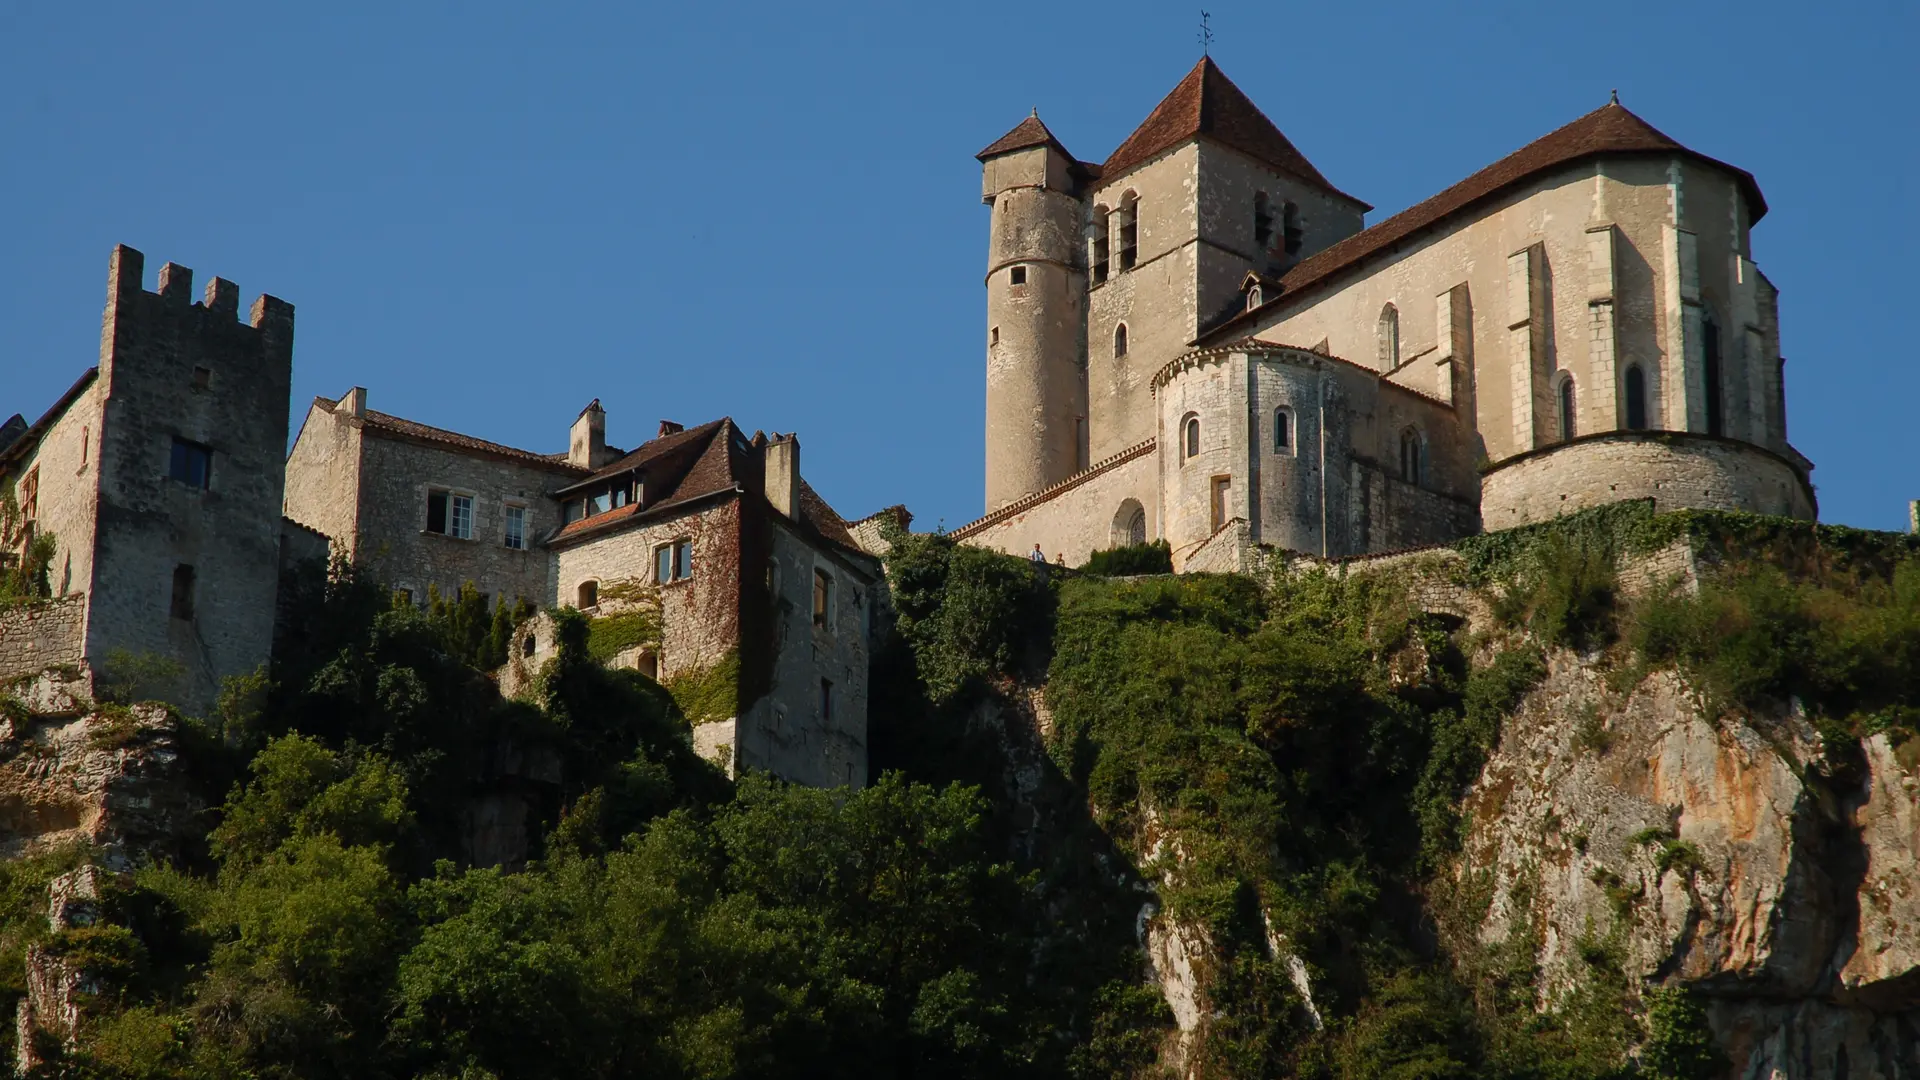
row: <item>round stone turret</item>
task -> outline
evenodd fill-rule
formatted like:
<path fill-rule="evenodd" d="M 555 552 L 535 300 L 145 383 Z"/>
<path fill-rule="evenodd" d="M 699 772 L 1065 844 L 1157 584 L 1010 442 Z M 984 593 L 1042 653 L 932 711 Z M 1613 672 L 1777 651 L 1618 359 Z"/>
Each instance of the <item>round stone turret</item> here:
<path fill-rule="evenodd" d="M 1082 169 L 1034 115 L 978 155 L 983 164 L 983 199 L 992 209 L 987 277 L 986 508 L 989 512 L 1068 477 L 1084 465 L 1086 403 L 1084 326 L 1087 288 L 1081 238 L 1084 210 L 1078 194 Z"/>

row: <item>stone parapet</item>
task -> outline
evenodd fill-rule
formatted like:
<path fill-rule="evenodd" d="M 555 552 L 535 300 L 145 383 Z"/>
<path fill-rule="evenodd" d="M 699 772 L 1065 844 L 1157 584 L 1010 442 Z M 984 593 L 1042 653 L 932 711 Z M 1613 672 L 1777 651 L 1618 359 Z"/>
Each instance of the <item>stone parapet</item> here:
<path fill-rule="evenodd" d="M 1651 499 L 1657 512 L 1696 509 L 1752 512 L 1813 520 L 1817 509 L 1808 479 L 1790 461 L 1754 444 L 1709 435 L 1663 432 L 1611 432 L 1577 439 L 1507 460 L 1484 475 L 1480 515 L 1487 530 L 1530 524 L 1599 505 L 1638 499 Z"/>

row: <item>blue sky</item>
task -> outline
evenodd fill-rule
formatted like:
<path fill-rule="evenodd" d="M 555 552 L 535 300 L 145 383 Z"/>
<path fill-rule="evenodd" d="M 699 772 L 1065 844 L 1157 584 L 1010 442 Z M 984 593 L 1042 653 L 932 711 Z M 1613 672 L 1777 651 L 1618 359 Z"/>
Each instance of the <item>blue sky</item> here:
<path fill-rule="evenodd" d="M 922 527 L 968 521 L 981 510 L 985 226 L 974 153 L 1034 108 L 1079 157 L 1103 158 L 1197 60 L 1197 7 L 1176 4 L 634 5 L 443 3 L 303 5 L 0 0 L 0 413 L 39 414 L 96 356 L 107 256 L 116 241 L 145 251 L 151 276 L 168 259 L 297 305 L 295 423 L 311 396 L 367 384 L 372 408 L 537 450 L 563 450 L 569 422 L 590 398 L 605 402 L 612 442 L 636 444 L 664 418 L 691 423 L 728 413 L 748 429 L 799 430 L 808 479 L 849 517 L 905 501 Z M 1377 205 L 1376 222 L 1605 101 L 1608 90 L 1674 138 L 1755 172 L 1773 209 L 1753 233 L 1756 260 L 1781 290 L 1792 440 L 1813 460 L 1825 520 L 1898 529 L 1920 485 L 1915 436 L 1920 364 L 1907 314 L 1916 309 L 1916 120 L 1920 80 L 1904 51 L 1920 34 L 1914 3 L 1282 4 L 1211 0 L 1215 58 L 1335 184 Z"/>

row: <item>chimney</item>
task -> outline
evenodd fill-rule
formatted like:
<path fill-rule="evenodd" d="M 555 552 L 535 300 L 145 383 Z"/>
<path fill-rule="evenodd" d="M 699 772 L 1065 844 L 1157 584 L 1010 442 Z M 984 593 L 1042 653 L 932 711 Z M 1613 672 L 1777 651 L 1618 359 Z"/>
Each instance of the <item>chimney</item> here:
<path fill-rule="evenodd" d="M 798 520 L 800 515 L 800 448 L 796 434 L 774 436 L 763 449 L 765 496 L 773 508 L 791 519 Z"/>
<path fill-rule="evenodd" d="M 661 419 L 656 438 L 682 433 L 685 429 L 683 424 L 669 420 Z"/>
<path fill-rule="evenodd" d="M 367 393 L 366 388 L 355 386 L 343 398 L 341 403 L 348 415 L 357 418 L 364 418 L 366 413 Z"/>
<path fill-rule="evenodd" d="M 571 428 L 568 458 L 570 464 L 584 468 L 597 468 L 606 463 L 608 457 L 605 438 L 605 413 L 596 397 L 578 416 Z"/>

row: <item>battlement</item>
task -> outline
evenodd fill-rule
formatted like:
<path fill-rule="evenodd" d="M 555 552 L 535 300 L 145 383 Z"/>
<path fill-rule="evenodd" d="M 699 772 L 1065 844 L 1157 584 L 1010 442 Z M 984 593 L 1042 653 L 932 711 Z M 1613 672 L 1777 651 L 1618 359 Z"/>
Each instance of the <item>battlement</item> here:
<path fill-rule="evenodd" d="M 143 287 L 145 259 L 143 253 L 126 245 L 116 245 L 110 260 L 108 296 L 109 312 L 115 314 L 143 302 L 150 304 L 157 302 L 168 307 L 201 309 L 208 315 L 225 315 L 238 321 L 240 289 L 236 283 L 217 276 L 208 281 L 200 301 L 191 301 L 194 270 L 169 261 L 159 269 L 156 291 L 148 292 Z M 262 293 L 250 306 L 247 325 L 257 330 L 290 331 L 294 314 L 294 305 L 274 296 Z"/>

